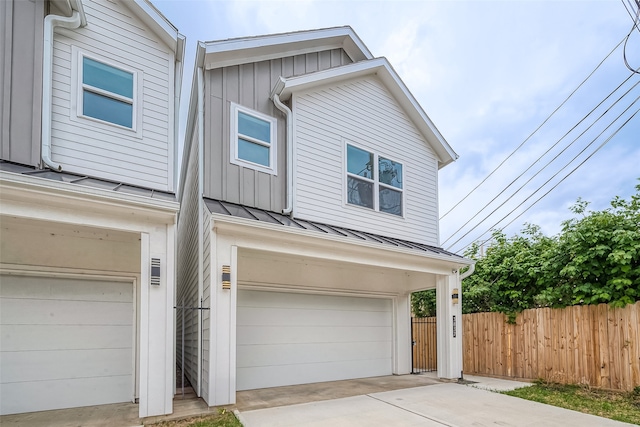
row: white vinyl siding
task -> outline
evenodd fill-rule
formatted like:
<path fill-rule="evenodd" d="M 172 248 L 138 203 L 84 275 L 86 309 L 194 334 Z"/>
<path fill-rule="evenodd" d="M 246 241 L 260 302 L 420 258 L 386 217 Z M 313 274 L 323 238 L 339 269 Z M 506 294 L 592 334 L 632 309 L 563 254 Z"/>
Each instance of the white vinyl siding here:
<path fill-rule="evenodd" d="M 132 283 L 41 277 L 1 275 L 2 286 L 0 296 L 0 329 L 2 344 L 0 355 L 1 387 L 1 414 L 17 413 L 133 401 L 133 337 L 134 327 L 133 288 Z"/>
<path fill-rule="evenodd" d="M 212 232 L 209 227 L 210 219 L 210 214 L 207 207 L 203 204 L 203 294 L 202 307 L 211 308 L 211 247 L 210 249 Z M 202 392 L 201 396 L 207 403 L 209 400 L 209 389 L 210 385 L 209 376 L 210 369 L 209 365 L 210 357 L 209 353 L 210 345 L 211 321 L 211 310 L 202 310 L 202 357 L 201 368 Z"/>
<path fill-rule="evenodd" d="M 294 209 L 297 217 L 433 245 L 438 245 L 437 162 L 434 152 L 383 85 L 374 76 L 294 95 L 293 99 L 295 147 L 295 200 Z M 347 205 L 345 189 L 346 142 L 402 164 L 403 174 L 404 218 Z"/>
<path fill-rule="evenodd" d="M 198 210 L 199 206 L 198 181 L 198 155 L 197 132 L 193 132 L 190 153 L 185 153 L 188 159 L 184 185 L 182 183 L 183 192 L 181 199 L 181 209 L 178 219 L 177 272 L 177 281 L 176 300 L 178 306 L 198 307 L 200 302 L 198 298 L 198 259 L 199 243 Z M 197 388 L 198 338 L 198 315 L 196 310 L 183 310 L 176 310 L 176 341 L 177 345 L 176 362 L 179 368 L 182 364 L 182 354 L 184 350 L 184 375 L 195 389 Z M 184 326 L 185 344 L 182 349 L 182 330 Z M 181 384 L 180 377 L 177 384 Z"/>
<path fill-rule="evenodd" d="M 237 390 L 242 390 L 387 375 L 392 374 L 392 300 L 361 297 L 239 290 L 237 309 Z"/>
<path fill-rule="evenodd" d="M 52 160 L 62 165 L 64 170 L 165 191 L 173 191 L 173 155 L 174 125 L 173 98 L 174 62 L 172 49 L 167 46 L 121 2 L 113 2 L 102 0 L 82 1 L 90 25 L 72 31 L 61 29 L 54 34 L 52 105 Z M 79 116 L 78 93 L 82 75 L 73 61 L 77 61 L 78 52 L 123 69 L 136 71 L 138 89 L 134 95 L 137 99 L 134 114 L 135 131 L 96 120 Z"/>

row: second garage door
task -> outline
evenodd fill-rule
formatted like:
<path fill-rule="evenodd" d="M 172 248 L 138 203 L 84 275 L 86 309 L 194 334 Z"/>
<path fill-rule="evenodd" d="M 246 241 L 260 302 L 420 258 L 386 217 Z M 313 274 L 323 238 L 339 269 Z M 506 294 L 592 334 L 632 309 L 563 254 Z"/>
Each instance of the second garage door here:
<path fill-rule="evenodd" d="M 392 305 L 390 299 L 243 290 L 239 290 L 237 309 L 237 390 L 244 390 L 298 384 L 387 375 L 392 374 Z"/>
<path fill-rule="evenodd" d="M 0 382 L 0 413 L 7 414 L 132 401 L 133 394 L 133 288 L 131 283 L 15 275 L 0 275 L 0 332 L 1 336 L 0 367 L 2 374 Z"/>

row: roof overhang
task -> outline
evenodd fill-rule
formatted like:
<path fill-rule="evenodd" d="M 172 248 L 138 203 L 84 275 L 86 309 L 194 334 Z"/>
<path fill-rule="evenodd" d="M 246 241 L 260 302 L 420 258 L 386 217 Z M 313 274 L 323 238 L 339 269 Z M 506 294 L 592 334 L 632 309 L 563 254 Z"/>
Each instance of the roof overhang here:
<path fill-rule="evenodd" d="M 291 56 L 322 51 L 332 49 L 342 48 L 354 63 L 374 57 L 350 26 L 305 31 L 252 37 L 237 38 L 218 41 L 204 42 L 206 54 L 204 60 L 205 70 L 279 58 L 284 55 Z"/>
<path fill-rule="evenodd" d="M 244 234 L 255 237 L 259 231 L 271 234 L 266 241 L 306 239 L 310 245 L 326 246 L 329 251 L 336 251 L 339 245 L 355 253 L 369 252 L 378 265 L 384 262 L 391 262 L 390 266 L 397 269 L 402 264 L 406 270 L 409 264 L 413 264 L 412 270 L 442 274 L 449 274 L 453 271 L 474 264 L 475 261 L 433 246 L 384 236 L 297 218 L 292 218 L 279 213 L 212 199 L 204 198 L 205 204 L 218 227 L 222 224 L 233 230 L 234 236 Z"/>
<path fill-rule="evenodd" d="M 273 88 L 271 96 L 278 95 L 281 100 L 287 100 L 296 92 L 300 92 L 327 85 L 334 84 L 347 80 L 373 75 L 377 76 L 391 93 L 426 140 L 434 150 L 438 158 L 438 166 L 441 168 L 454 161 L 459 157 L 447 142 L 395 71 L 386 58 L 382 57 L 359 62 L 295 77 L 285 78 L 281 77 Z"/>

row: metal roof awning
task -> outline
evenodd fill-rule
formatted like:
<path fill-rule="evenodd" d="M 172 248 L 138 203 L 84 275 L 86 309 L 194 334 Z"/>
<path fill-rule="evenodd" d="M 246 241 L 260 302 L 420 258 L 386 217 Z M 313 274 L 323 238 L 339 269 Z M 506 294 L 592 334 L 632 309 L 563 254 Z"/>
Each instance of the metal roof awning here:
<path fill-rule="evenodd" d="M 113 181 L 106 180 L 67 172 L 58 172 L 47 169 L 38 169 L 31 167 L 0 160 L 0 171 L 13 173 L 68 183 L 83 186 L 105 190 L 110 190 L 119 193 L 124 193 L 136 196 L 147 197 L 152 199 L 176 202 L 177 200 L 175 194 Z"/>
<path fill-rule="evenodd" d="M 346 228 L 297 218 L 293 219 L 279 213 L 208 198 L 204 198 L 205 203 L 211 213 L 225 215 L 290 227 L 313 231 L 327 235 L 339 236 L 380 245 L 419 251 L 429 254 L 434 254 L 454 258 L 455 261 L 466 261 L 464 257 L 437 247 L 376 234 Z"/>

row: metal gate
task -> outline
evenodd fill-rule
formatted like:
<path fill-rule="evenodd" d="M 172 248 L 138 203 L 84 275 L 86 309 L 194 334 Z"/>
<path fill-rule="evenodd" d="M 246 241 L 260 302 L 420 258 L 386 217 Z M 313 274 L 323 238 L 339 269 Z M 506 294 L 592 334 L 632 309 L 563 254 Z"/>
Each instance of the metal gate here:
<path fill-rule="evenodd" d="M 418 318 L 411 317 L 411 324 L 412 346 L 412 373 L 417 374 L 423 372 L 431 372 L 437 370 L 437 334 L 436 317 Z"/>
<path fill-rule="evenodd" d="M 185 334 L 185 327 L 187 320 L 192 321 L 192 316 L 204 310 L 210 310 L 210 308 L 202 307 L 202 298 L 199 306 L 186 306 L 183 297 L 182 304 L 173 308 L 176 310 L 176 323 L 179 324 L 180 330 L 180 340 L 177 340 L 176 345 L 176 359 L 177 365 L 176 369 L 179 374 L 177 381 L 177 386 L 181 391 L 182 400 L 185 398 Z M 202 329 L 202 323 L 200 320 L 199 328 Z M 188 319 L 185 318 L 185 313 L 190 318 Z M 202 342 L 200 342 L 200 348 L 202 348 Z M 197 357 L 202 358 L 201 353 Z"/>

